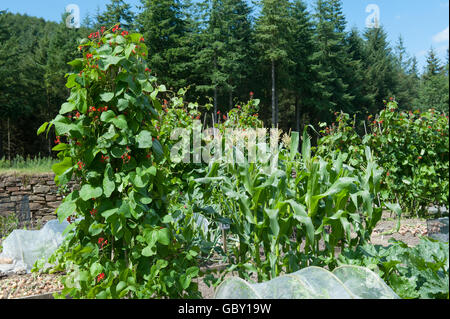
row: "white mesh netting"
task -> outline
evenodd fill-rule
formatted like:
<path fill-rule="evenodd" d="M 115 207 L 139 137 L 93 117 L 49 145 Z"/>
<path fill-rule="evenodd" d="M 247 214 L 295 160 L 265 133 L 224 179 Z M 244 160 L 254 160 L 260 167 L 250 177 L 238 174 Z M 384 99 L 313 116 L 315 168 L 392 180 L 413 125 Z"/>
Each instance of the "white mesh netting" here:
<path fill-rule="evenodd" d="M 303 269 L 291 274 L 283 275 L 266 282 L 253 284 L 247 282 L 237 277 L 228 278 L 216 289 L 215 299 L 397 299 L 399 298 L 395 293 L 379 276 L 368 269 L 362 267 L 349 265 L 339 267 L 330 272 L 322 268 L 316 267 L 310 267 Z"/>
<path fill-rule="evenodd" d="M 0 265 L 0 271 L 6 272 L 13 271 L 17 271 L 23 269 L 29 272 L 38 258 L 48 259 L 52 254 L 60 245 L 64 238 L 63 233 L 69 223 L 64 220 L 62 224 L 57 220 L 49 220 L 41 230 L 24 230 L 16 229 L 2 242 L 3 250 L 0 254 L 0 257 L 13 259 L 15 263 L 8 265 Z"/>

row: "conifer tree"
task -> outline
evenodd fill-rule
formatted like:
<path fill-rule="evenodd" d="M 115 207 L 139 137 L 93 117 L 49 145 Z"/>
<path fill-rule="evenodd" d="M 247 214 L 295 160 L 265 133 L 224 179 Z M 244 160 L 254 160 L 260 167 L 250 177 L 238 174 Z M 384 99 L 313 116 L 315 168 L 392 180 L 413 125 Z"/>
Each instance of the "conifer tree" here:
<path fill-rule="evenodd" d="M 226 53 L 225 43 L 226 39 L 226 35 L 223 27 L 225 23 L 223 11 L 223 4 L 222 0 L 207 0 L 197 4 L 202 13 L 199 18 L 199 32 L 197 36 L 197 44 L 198 50 L 194 57 L 195 61 L 195 71 L 199 76 L 199 82 L 196 86 L 196 90 L 202 94 L 213 94 L 213 109 L 215 121 L 217 121 L 219 111 L 218 106 L 219 92 L 227 87 L 227 76 L 221 65 L 222 60 Z"/>
<path fill-rule="evenodd" d="M 131 9 L 131 6 L 123 0 L 110 0 L 110 3 L 106 5 L 106 10 L 102 13 L 98 12 L 96 18 L 98 26 L 104 26 L 109 29 L 117 23 L 120 23 L 122 28 L 129 30 L 134 30 L 134 23 L 135 15 Z"/>
<path fill-rule="evenodd" d="M 225 47 L 225 54 L 219 62 L 226 76 L 226 89 L 228 92 L 229 107 L 233 107 L 233 94 L 239 95 L 236 91 L 243 80 L 250 75 L 251 71 L 249 67 L 250 61 L 249 57 L 251 48 L 251 26 L 249 17 L 250 13 L 250 9 L 246 2 L 242 0 L 223 0 L 223 13 L 225 18 L 223 27 L 224 31 Z"/>
<path fill-rule="evenodd" d="M 342 4 L 340 0 L 316 0 L 316 35 L 315 40 L 318 47 L 315 54 L 315 58 L 320 66 L 319 73 L 320 71 L 323 81 L 323 86 L 322 97 L 317 105 L 321 113 L 325 115 L 340 110 L 347 112 L 351 111 L 352 102 L 355 97 L 349 94 L 349 89 L 348 78 L 351 77 L 350 61 L 345 42 L 346 35 L 345 30 L 346 23 L 342 11 Z"/>
<path fill-rule="evenodd" d="M 373 104 L 369 107 L 369 111 L 372 115 L 383 107 L 383 101 L 395 95 L 397 85 L 395 73 L 395 65 L 392 53 L 387 41 L 387 35 L 383 27 L 366 29 L 364 36 L 366 43 L 366 65 L 365 65 L 369 91 L 369 94 L 375 95 L 374 96 Z"/>
<path fill-rule="evenodd" d="M 401 108 L 411 109 L 415 100 L 414 92 L 417 92 L 418 87 L 414 85 L 414 78 L 409 75 L 409 71 L 411 67 L 412 60 L 407 54 L 403 39 L 401 35 L 400 35 L 397 41 L 396 45 L 394 49 L 395 57 L 396 73 L 397 91 L 395 94 L 398 102 Z"/>
<path fill-rule="evenodd" d="M 313 54 L 315 50 L 313 38 L 314 34 L 313 25 L 310 14 L 307 10 L 306 4 L 300 0 L 295 0 L 290 8 L 290 14 L 293 22 L 290 29 L 290 38 L 289 55 L 293 63 L 289 71 L 290 91 L 292 91 L 294 96 L 295 118 L 295 130 L 300 133 L 301 127 L 301 117 L 305 117 L 305 113 L 310 112 L 308 106 L 315 105 L 315 96 L 320 90 L 320 86 L 316 85 L 319 80 L 314 68 Z"/>
<path fill-rule="evenodd" d="M 280 79 L 287 65 L 292 63 L 289 57 L 289 27 L 292 22 L 289 12 L 289 1 L 285 0 L 261 0 L 259 3 L 261 7 L 261 13 L 256 22 L 255 30 L 256 46 L 260 51 L 261 59 L 264 64 L 268 63 L 270 66 L 271 92 L 271 99 L 272 117 L 271 123 L 272 127 L 276 127 L 278 123 L 277 83 Z"/>
<path fill-rule="evenodd" d="M 423 76 L 425 79 L 430 78 L 441 73 L 443 70 L 440 59 L 438 58 L 436 53 L 434 49 L 432 47 L 428 52 L 428 53 L 426 61 L 427 63 Z"/>
<path fill-rule="evenodd" d="M 432 108 L 434 108 L 442 112 L 448 112 L 449 102 L 449 82 L 448 73 L 445 72 L 445 68 L 442 66 L 441 62 L 433 48 L 428 51 L 427 62 L 424 73 L 422 76 L 419 93 L 418 109 L 426 110 Z"/>
<path fill-rule="evenodd" d="M 187 85 L 186 78 L 188 72 L 185 61 L 190 59 L 188 47 L 184 40 L 186 33 L 186 23 L 183 18 L 182 7 L 182 3 L 177 0 L 141 0 L 141 12 L 137 18 L 139 32 L 143 35 L 146 44 L 149 50 L 149 58 L 152 71 L 162 83 L 164 83 L 173 89 L 178 89 Z"/>
<path fill-rule="evenodd" d="M 347 81 L 349 84 L 348 90 L 350 95 L 354 97 L 349 113 L 366 115 L 370 106 L 372 105 L 375 97 L 374 94 L 370 94 L 370 89 L 368 86 L 366 79 L 366 72 L 365 63 L 367 58 L 365 53 L 364 42 L 356 28 L 352 28 L 347 37 L 346 42 L 349 58 L 349 65 L 351 68 Z"/>

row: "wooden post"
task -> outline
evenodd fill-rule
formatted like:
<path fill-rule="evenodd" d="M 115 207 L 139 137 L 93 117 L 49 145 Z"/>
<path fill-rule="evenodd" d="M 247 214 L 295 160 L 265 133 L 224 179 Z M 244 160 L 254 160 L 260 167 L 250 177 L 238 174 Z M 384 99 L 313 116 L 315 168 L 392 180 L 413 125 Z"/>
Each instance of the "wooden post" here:
<path fill-rule="evenodd" d="M 8 133 L 7 131 L 8 137 L 8 156 L 9 164 L 12 164 L 10 163 L 11 159 L 11 152 L 10 135 L 10 120 L 8 116 L 7 121 L 7 129 Z"/>
<path fill-rule="evenodd" d="M 225 253 L 226 255 L 227 253 L 227 244 L 226 235 L 226 231 L 223 227 L 222 230 L 222 235 L 223 245 L 223 249 Z"/>

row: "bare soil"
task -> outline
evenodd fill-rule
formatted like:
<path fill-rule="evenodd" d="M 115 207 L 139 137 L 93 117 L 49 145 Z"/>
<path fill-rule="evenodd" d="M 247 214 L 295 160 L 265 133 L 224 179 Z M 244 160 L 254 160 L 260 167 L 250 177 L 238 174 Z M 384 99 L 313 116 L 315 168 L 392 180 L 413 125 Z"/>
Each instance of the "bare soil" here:
<path fill-rule="evenodd" d="M 412 247 L 416 245 L 420 242 L 420 236 L 426 236 L 428 235 L 426 219 L 416 218 L 401 219 L 399 232 L 396 231 L 397 227 L 398 219 L 394 216 L 387 212 L 384 212 L 381 219 L 374 230 L 371 237 L 371 244 L 376 245 L 389 246 L 389 239 L 393 238 L 401 241 Z"/>
<path fill-rule="evenodd" d="M 0 278 L 0 299 L 10 299 L 34 296 L 41 298 L 51 298 L 50 293 L 58 291 L 62 289 L 62 285 L 60 282 L 61 274 L 40 274 L 32 273 L 30 274 L 14 275 Z M 402 219 L 400 229 L 396 233 L 397 221 L 396 217 L 385 212 L 376 227 L 371 238 L 371 244 L 378 245 L 388 246 L 390 237 L 402 241 L 412 247 L 418 244 L 420 240 L 419 236 L 427 236 L 427 229 L 426 220 L 417 218 Z M 204 299 L 214 298 L 214 288 L 207 286 L 201 278 L 197 278 L 197 283 Z M 226 277 L 237 275 L 237 273 L 229 274 Z"/>

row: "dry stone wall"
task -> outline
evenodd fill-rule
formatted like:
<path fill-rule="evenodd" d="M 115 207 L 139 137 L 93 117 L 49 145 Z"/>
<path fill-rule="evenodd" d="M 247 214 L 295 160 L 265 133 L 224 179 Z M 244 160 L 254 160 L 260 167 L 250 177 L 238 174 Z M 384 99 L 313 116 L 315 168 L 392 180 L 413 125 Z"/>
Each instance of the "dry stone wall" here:
<path fill-rule="evenodd" d="M 15 173 L 0 174 L 0 216 L 7 216 L 11 214 L 15 214 L 20 217 L 28 219 L 35 225 L 39 224 L 43 225 L 47 221 L 56 218 L 55 210 L 60 204 L 63 197 L 58 191 L 58 187 L 55 183 L 54 179 L 55 175 L 52 173 L 35 174 L 31 175 Z M 73 189 L 74 183 L 69 183 L 69 189 Z"/>

